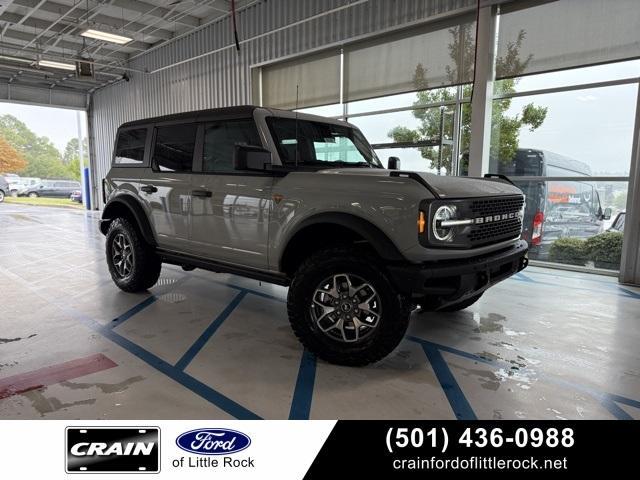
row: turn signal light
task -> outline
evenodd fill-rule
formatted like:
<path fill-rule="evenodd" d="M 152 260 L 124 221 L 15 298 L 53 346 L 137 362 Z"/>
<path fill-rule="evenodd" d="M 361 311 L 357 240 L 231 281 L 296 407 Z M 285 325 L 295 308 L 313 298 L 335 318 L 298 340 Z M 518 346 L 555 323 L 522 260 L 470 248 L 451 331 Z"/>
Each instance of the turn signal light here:
<path fill-rule="evenodd" d="M 417 223 L 418 230 L 420 234 L 424 233 L 426 229 L 426 223 L 425 214 L 423 211 L 419 211 L 419 213 Z"/>

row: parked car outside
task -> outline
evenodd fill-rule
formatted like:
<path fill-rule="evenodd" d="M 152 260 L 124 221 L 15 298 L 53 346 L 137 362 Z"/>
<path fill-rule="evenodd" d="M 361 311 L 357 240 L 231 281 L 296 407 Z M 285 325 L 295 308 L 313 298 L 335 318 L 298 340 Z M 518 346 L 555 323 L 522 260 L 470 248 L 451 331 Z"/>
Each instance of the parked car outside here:
<path fill-rule="evenodd" d="M 81 190 L 76 190 L 72 192 L 70 196 L 70 200 L 71 200 L 78 203 L 82 203 L 82 194 Z"/>
<path fill-rule="evenodd" d="M 22 195 L 33 198 L 40 197 L 48 197 L 69 198 L 73 192 L 81 189 L 80 182 L 69 180 L 42 180 L 40 183 L 26 189 Z"/>
<path fill-rule="evenodd" d="M 9 184 L 3 176 L 0 176 L 0 202 L 3 202 L 6 195 L 10 193 L 10 189 Z"/>
<path fill-rule="evenodd" d="M 42 182 L 43 181 L 39 178 L 35 177 L 20 177 L 21 179 L 21 186 L 17 191 L 17 196 L 19 196 L 24 195 L 27 190 L 32 187 Z"/>

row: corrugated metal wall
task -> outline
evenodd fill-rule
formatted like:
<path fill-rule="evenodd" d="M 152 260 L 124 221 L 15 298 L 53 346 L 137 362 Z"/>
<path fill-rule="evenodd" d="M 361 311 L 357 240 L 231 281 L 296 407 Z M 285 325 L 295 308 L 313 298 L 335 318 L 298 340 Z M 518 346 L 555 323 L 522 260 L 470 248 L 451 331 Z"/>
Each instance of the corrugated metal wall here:
<path fill-rule="evenodd" d="M 238 16 L 238 29 L 241 39 L 247 39 L 270 32 L 274 33 L 243 43 L 239 55 L 235 50 L 228 18 L 221 20 L 170 44 L 145 54 L 131 62 L 131 68 L 150 72 L 201 55 L 199 59 L 151 74 L 132 73 L 130 82 L 121 82 L 98 91 L 93 95 L 89 116 L 93 158 L 93 185 L 95 194 L 109 168 L 116 127 L 127 121 L 178 112 L 251 103 L 251 66 L 335 44 L 456 11 L 475 6 L 474 0 L 269 0 L 259 2 L 241 11 Z"/>

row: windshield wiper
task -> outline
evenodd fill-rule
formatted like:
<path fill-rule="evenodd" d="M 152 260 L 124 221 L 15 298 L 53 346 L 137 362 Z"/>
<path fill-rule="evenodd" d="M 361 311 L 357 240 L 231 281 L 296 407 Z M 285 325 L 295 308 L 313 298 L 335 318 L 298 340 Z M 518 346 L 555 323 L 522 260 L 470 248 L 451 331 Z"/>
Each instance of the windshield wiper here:
<path fill-rule="evenodd" d="M 349 167 L 360 168 L 370 168 L 373 166 L 367 162 L 358 162 L 334 161 L 315 161 L 313 162 L 305 162 L 306 164 L 313 165 L 320 165 L 327 166 L 327 168 L 336 167 L 344 167 L 351 168 Z"/>

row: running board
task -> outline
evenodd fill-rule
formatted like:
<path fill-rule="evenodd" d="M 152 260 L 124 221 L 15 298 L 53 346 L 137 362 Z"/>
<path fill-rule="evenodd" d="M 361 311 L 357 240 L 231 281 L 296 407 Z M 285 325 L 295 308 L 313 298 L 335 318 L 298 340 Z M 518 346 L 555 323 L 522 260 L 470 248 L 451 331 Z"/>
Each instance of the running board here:
<path fill-rule="evenodd" d="M 227 273 L 241 276 L 257 280 L 284 286 L 290 285 L 290 280 L 287 276 L 283 274 L 267 272 L 255 269 L 215 261 L 184 254 L 157 249 L 157 253 L 161 258 L 162 262 L 188 268 L 192 267 L 219 273 Z"/>

